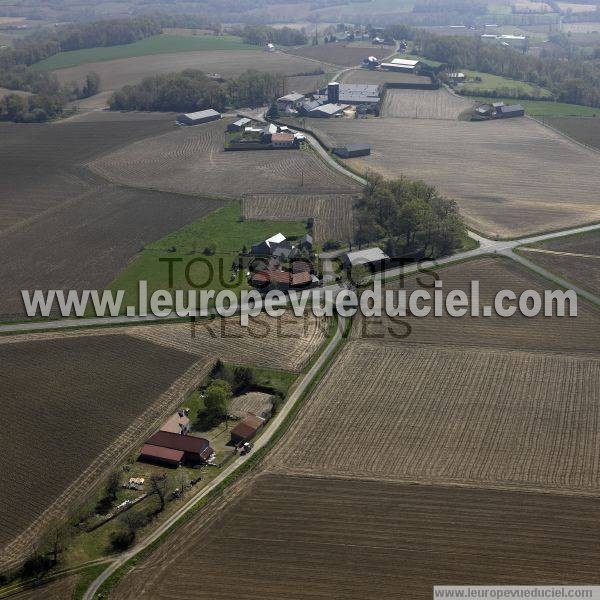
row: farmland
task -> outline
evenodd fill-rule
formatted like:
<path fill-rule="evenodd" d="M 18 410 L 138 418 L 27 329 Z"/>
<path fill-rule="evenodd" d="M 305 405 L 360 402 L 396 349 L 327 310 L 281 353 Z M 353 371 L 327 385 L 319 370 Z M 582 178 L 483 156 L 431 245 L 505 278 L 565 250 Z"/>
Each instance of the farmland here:
<path fill-rule="evenodd" d="M 503 101 L 507 104 L 513 104 L 517 102 L 523 106 L 528 116 L 545 119 L 555 117 L 591 117 L 600 116 L 600 110 L 596 108 L 581 105 L 550 101 L 538 100 L 516 100 L 513 98 L 502 98 L 497 97 L 491 98 L 487 97 L 478 96 L 468 98 L 477 104 L 484 103 L 490 103 Z"/>
<path fill-rule="evenodd" d="M 354 69 L 343 74 L 339 81 L 347 83 L 384 84 L 382 83 L 397 84 L 411 84 L 428 85 L 432 82 L 429 77 L 407 73 L 380 71 L 376 71 L 365 69 Z"/>
<path fill-rule="evenodd" d="M 600 295 L 600 235 L 597 231 L 592 233 L 555 239 L 532 248 L 521 248 L 520 252 L 528 259 L 538 264 L 548 270 L 595 294 Z"/>
<path fill-rule="evenodd" d="M 444 88 L 435 90 L 386 89 L 382 109 L 382 117 L 396 117 L 427 119 L 442 119 L 457 120 L 462 113 L 473 107 L 474 103 L 469 100 L 454 96 Z"/>
<path fill-rule="evenodd" d="M 313 233 L 314 240 L 321 244 L 328 240 L 348 240 L 352 231 L 352 211 L 354 196 L 350 194 L 324 194 L 318 195 L 268 194 L 266 195 L 250 195 L 244 197 L 243 206 L 244 217 L 251 220 L 260 219 L 274 221 L 285 220 L 314 218 Z"/>
<path fill-rule="evenodd" d="M 243 43 L 241 39 L 233 36 L 214 36 L 210 35 L 188 36 L 162 34 L 155 36 L 149 37 L 130 44 L 91 48 L 59 53 L 36 64 L 35 68 L 45 70 L 54 70 L 61 69 L 105 61 L 150 55 L 169 54 L 184 52 L 227 50 L 241 51 L 246 50 L 256 50 L 255 46 Z"/>
<path fill-rule="evenodd" d="M 295 75 L 314 71 L 318 66 L 315 62 L 301 57 L 282 53 L 270 53 L 259 50 L 245 50 L 241 52 L 229 50 L 206 50 L 202 51 L 150 55 L 88 63 L 54 71 L 61 82 L 82 81 L 91 70 L 99 75 L 101 91 L 117 89 L 126 85 L 134 84 L 149 76 L 189 69 L 196 69 L 211 73 L 216 71 L 226 78 L 237 76 L 250 69 L 290 75 Z"/>
<path fill-rule="evenodd" d="M 98 476 L 113 466 L 115 461 L 135 443 L 156 420 L 171 410 L 180 397 L 176 392 L 198 378 L 206 369 L 192 366 L 197 360 L 193 355 L 122 335 L 107 335 L 17 338 L 4 338 L 0 344 L 0 366 L 4 389 L 2 408 L 2 422 L 15 424 L 2 437 L 2 471 L 5 477 L 1 492 L 3 505 L 10 510 L 11 520 L 3 519 L 0 540 L 2 548 L 2 566 L 28 551 L 40 529 L 51 517 L 63 514 L 98 482 Z M 35 377 L 32 377 L 31 365 L 35 365 Z"/>
<path fill-rule="evenodd" d="M 568 136 L 584 144 L 600 150 L 600 118 L 557 117 L 544 119 L 543 122 L 546 123 L 562 132 Z"/>
<path fill-rule="evenodd" d="M 406 344 L 382 344 L 377 341 L 357 341 L 348 345 L 325 377 L 275 459 L 274 469 L 287 472 L 437 483 L 599 492 L 600 463 L 596 457 L 600 436 L 592 423 L 600 423 L 600 410 L 595 400 L 600 392 L 600 359 L 584 357 L 577 358 L 538 353 L 443 349 Z"/>
<path fill-rule="evenodd" d="M 350 160 L 349 164 L 359 170 L 374 170 L 387 177 L 397 178 L 402 175 L 423 180 L 437 187 L 445 195 L 456 200 L 468 225 L 491 236 L 518 237 L 535 232 L 570 227 L 600 220 L 600 210 L 597 201 L 597 190 L 600 184 L 600 159 L 599 155 L 528 119 L 514 119 L 481 123 L 424 119 L 395 119 L 386 118 L 352 121 L 330 120 L 311 121 L 311 126 L 328 145 L 365 142 L 373 145 L 370 157 Z M 578 181 L 578 193 L 573 195 L 572 181 Z"/>
<path fill-rule="evenodd" d="M 171 118 L 167 116 L 129 115 L 96 113 L 85 118 L 79 117 L 51 125 L 1 125 L 0 158 L 5 176 L 0 184 L 0 220 L 3 228 L 0 232 L 0 251 L 4 259 L 0 271 L 4 284 L 0 293 L 0 313 L 5 317 L 22 313 L 21 289 L 97 289 L 107 285 L 144 245 L 209 213 L 222 205 L 218 201 L 154 191 L 142 191 L 111 184 L 95 175 L 82 164 L 86 160 L 127 143 L 171 128 Z M 35 169 L 27 168 L 31 161 L 36 165 Z"/>
<path fill-rule="evenodd" d="M 351 67 L 361 64 L 362 60 L 368 56 L 374 56 L 379 59 L 383 59 L 395 50 L 393 47 L 372 46 L 362 46 L 350 44 L 338 43 L 330 43 L 317 46 L 304 46 L 295 50 L 294 54 L 326 63 L 335 65 Z"/>
<path fill-rule="evenodd" d="M 235 152 L 225 152 L 225 126 L 232 121 L 226 119 L 191 128 L 181 128 L 145 141 L 139 144 L 134 143 L 89 164 L 92 169 L 106 178 L 125 185 L 158 189 L 171 192 L 195 194 L 201 189 L 203 194 L 224 197 L 237 197 L 243 194 L 287 193 L 320 194 L 352 192 L 356 187 L 345 176 L 330 170 L 312 151 L 274 150 Z"/>
<path fill-rule="evenodd" d="M 211 520 L 200 514 L 173 535 L 122 580 L 110 597 L 125 600 L 146 596 L 161 600 L 175 597 L 214 600 L 248 595 L 248 590 L 260 590 L 260 598 L 275 600 L 291 595 L 299 599 L 330 598 L 390 598 L 431 599 L 433 584 L 530 584 L 532 580 L 547 583 L 587 583 L 595 577 L 600 556 L 598 545 L 598 504 L 596 499 L 470 489 L 455 487 L 401 485 L 388 482 L 281 476 L 265 474 L 246 484 L 246 492 L 235 498 L 220 499 L 228 505 Z M 248 546 L 257 560 L 248 561 Z"/>
<path fill-rule="evenodd" d="M 485 93 L 484 91 L 494 90 L 500 92 L 504 89 L 514 90 L 524 96 L 533 96 L 543 98 L 552 96 L 551 92 L 538 86 L 528 83 L 515 80 L 500 76 L 487 73 L 472 71 L 464 71 L 468 80 L 463 84 L 460 87 L 473 93 Z M 481 81 L 475 81 L 476 78 Z"/>

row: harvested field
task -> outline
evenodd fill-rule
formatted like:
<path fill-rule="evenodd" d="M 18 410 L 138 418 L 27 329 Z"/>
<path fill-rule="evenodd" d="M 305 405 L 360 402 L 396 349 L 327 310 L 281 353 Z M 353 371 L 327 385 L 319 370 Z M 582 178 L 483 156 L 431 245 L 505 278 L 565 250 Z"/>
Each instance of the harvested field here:
<path fill-rule="evenodd" d="M 460 114 L 474 106 L 470 101 L 453 95 L 444 88 L 436 90 L 416 90 L 388 89 L 385 94 L 382 109 L 382 117 L 397 117 L 427 119 L 440 119 L 457 120 Z"/>
<path fill-rule="evenodd" d="M 600 232 L 596 231 L 584 235 L 561 238 L 544 243 L 534 248 L 521 248 L 520 252 L 528 259 L 538 264 L 544 268 L 591 292 L 600 296 Z"/>
<path fill-rule="evenodd" d="M 273 397 L 269 394 L 260 392 L 250 392 L 233 398 L 230 403 L 230 413 L 243 418 L 249 413 L 261 416 L 265 413 L 270 413 L 272 408 L 271 398 Z"/>
<path fill-rule="evenodd" d="M 319 75 L 297 76 L 286 77 L 286 93 L 290 93 L 294 91 L 305 94 L 314 92 L 323 87 L 325 87 L 329 80 L 329 74 L 323 74 Z"/>
<path fill-rule="evenodd" d="M 434 584 L 529 584 L 533 581 L 546 584 L 586 584 L 595 579 L 600 553 L 598 542 L 600 515 L 597 499 L 431 486 L 413 486 L 385 482 L 263 475 L 246 485 L 246 492 L 234 499 L 210 522 L 202 512 L 172 535 L 148 558 L 139 562 L 110 595 L 118 600 L 187 598 L 214 600 L 248 596 L 274 600 L 291 597 L 295 599 L 340 598 L 358 600 L 369 598 L 398 598 L 416 600 L 430 600 Z M 248 561 L 248 547 L 257 560 Z"/>
<path fill-rule="evenodd" d="M 470 226 L 487 234 L 505 237 L 518 237 L 542 231 L 572 227 L 600 220 L 600 206 L 597 201 L 600 184 L 600 154 L 578 145 L 530 119 L 513 119 L 480 123 L 426 119 L 368 119 L 364 120 L 312 119 L 309 126 L 329 145 L 343 145 L 347 143 L 367 143 L 373 146 L 371 156 L 349 161 L 350 165 L 362 171 L 372 169 L 391 179 L 402 175 L 423 180 L 439 188 L 442 193 L 457 200 L 462 213 Z M 573 181 L 577 181 L 577 194 L 573 193 Z"/>
<path fill-rule="evenodd" d="M 226 125 L 232 120 L 226 119 L 193 127 L 181 127 L 169 133 L 146 140 L 139 144 L 135 143 L 90 163 L 90 167 L 98 174 L 122 184 L 138 187 L 148 187 L 165 191 L 195 194 L 200 190 L 207 195 L 234 197 L 250 193 L 266 194 L 271 193 L 323 194 L 351 192 L 357 189 L 356 184 L 342 174 L 332 171 L 312 151 L 288 150 L 271 150 L 228 152 L 224 150 Z"/>
<path fill-rule="evenodd" d="M 243 210 L 245 218 L 260 220 L 284 220 L 314 218 L 313 234 L 316 241 L 321 244 L 328 240 L 347 240 L 352 234 L 352 210 L 355 196 L 350 194 L 308 195 L 280 194 L 248 195 L 243 198 Z"/>
<path fill-rule="evenodd" d="M 575 140 L 584 144 L 600 150 L 600 118 L 588 117 L 556 117 L 554 118 L 544 118 L 542 122 L 547 123 Z"/>
<path fill-rule="evenodd" d="M 429 77 L 408 73 L 381 71 L 376 71 L 365 69 L 356 69 L 343 74 L 340 81 L 347 83 L 382 84 L 386 83 L 397 84 L 430 85 L 431 81 Z"/>
<path fill-rule="evenodd" d="M 14 600 L 66 600 L 72 597 L 74 591 L 77 584 L 78 576 L 74 575 L 75 576 L 63 577 L 57 580 L 38 587 L 26 590 L 10 597 Z"/>
<path fill-rule="evenodd" d="M 293 51 L 295 55 L 301 56 L 330 64 L 349 67 L 359 65 L 368 56 L 374 56 L 379 59 L 383 59 L 394 52 L 394 47 L 376 46 L 358 46 L 350 44 L 338 43 L 333 43 L 316 46 L 303 46 Z"/>
<path fill-rule="evenodd" d="M 127 329 L 127 333 L 133 337 L 196 355 L 207 361 L 213 361 L 218 358 L 225 362 L 258 366 L 296 372 L 301 370 L 326 339 L 329 325 L 329 321 L 308 315 L 302 318 L 296 318 L 290 312 L 276 319 L 263 314 L 251 319 L 248 327 L 239 326 L 239 318 L 206 320 L 197 321 L 193 336 L 189 324 L 138 326 Z"/>
<path fill-rule="evenodd" d="M 599 310 L 581 301 L 578 304 L 578 316 L 570 318 L 528 317 L 516 314 L 510 318 L 503 318 L 496 315 L 489 317 L 469 317 L 455 318 L 450 316 L 418 318 L 412 317 L 393 320 L 385 318 L 355 319 L 352 338 L 388 341 L 392 343 L 414 343 L 435 346 L 476 348 L 484 347 L 495 350 L 534 352 L 538 351 L 592 357 L 598 356 L 598 338 L 600 334 Z M 556 288 L 553 284 L 508 259 L 484 258 L 440 269 L 436 273 L 442 281 L 444 290 L 463 290 L 470 294 L 471 281 L 478 281 L 480 289 L 480 302 L 482 306 L 493 305 L 493 299 L 500 290 L 509 289 L 518 294 L 531 289 L 541 292 Z M 433 281 L 432 275 L 419 275 L 421 284 L 413 277 L 406 278 L 404 286 L 407 291 L 427 287 L 430 292 Z M 397 289 L 402 284 L 398 281 L 387 285 L 390 289 Z"/>
<path fill-rule="evenodd" d="M 28 552 L 40 531 L 50 519 L 62 515 L 85 497 L 98 484 L 101 476 L 157 422 L 172 410 L 187 389 L 203 378 L 211 364 L 203 364 L 193 355 L 113 332 L 109 334 L 12 337 L 0 339 L 0 377 L 3 382 L 2 422 L 9 425 L 2 437 L 1 455 L 3 482 L 0 494 L 5 511 L 0 525 L 1 569 Z"/>
<path fill-rule="evenodd" d="M 272 458 L 274 471 L 324 475 L 498 487 L 565 490 L 594 493 L 600 492 L 600 431 L 600 408 L 596 400 L 600 391 L 600 362 L 598 358 L 574 357 L 537 353 L 447 349 L 362 341 L 348 344 L 322 381 L 284 443 Z"/>
<path fill-rule="evenodd" d="M 227 78 L 237 76 L 250 69 L 292 75 L 314 71 L 316 62 L 300 57 L 279 52 L 269 53 L 258 50 L 247 50 L 241 51 L 223 50 L 184 52 L 143 56 L 90 63 L 55 71 L 61 83 L 73 81 L 81 82 L 90 71 L 96 72 L 100 78 L 100 91 L 115 90 L 121 87 L 138 83 L 146 77 L 159 74 L 179 71 L 190 68 L 198 69 L 207 72 L 217 72 Z"/>
<path fill-rule="evenodd" d="M 0 236 L 0 255 L 13 259 L 3 261 L 0 271 L 3 282 L 0 292 L 0 320 L 22 315 L 24 310 L 20 290 L 51 289 L 77 290 L 90 289 L 104 289 L 141 249 L 144 245 L 207 215 L 222 205 L 219 201 L 147 190 L 139 190 L 107 184 L 99 186 L 46 212 L 39 217 Z"/>

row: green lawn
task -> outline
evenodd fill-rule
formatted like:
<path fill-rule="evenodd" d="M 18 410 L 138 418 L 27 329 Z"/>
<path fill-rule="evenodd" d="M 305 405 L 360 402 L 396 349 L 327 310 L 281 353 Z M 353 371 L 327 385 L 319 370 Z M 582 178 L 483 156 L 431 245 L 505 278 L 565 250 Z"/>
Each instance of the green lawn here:
<path fill-rule="evenodd" d="M 536 85 L 482 72 L 463 70 L 467 78 L 467 82 L 460 87 L 465 90 L 476 91 L 501 90 L 505 88 L 517 90 L 525 96 L 552 97 L 551 92 Z M 480 83 L 472 80 L 476 77 L 482 78 Z"/>
<path fill-rule="evenodd" d="M 147 38 L 131 44 L 92 48 L 59 53 L 35 64 L 35 68 L 46 70 L 53 70 L 76 66 L 83 64 L 132 57 L 157 54 L 212 50 L 257 50 L 256 46 L 246 44 L 237 36 L 226 36 L 201 35 L 195 36 L 162 34 Z"/>
<path fill-rule="evenodd" d="M 187 267 L 189 280 L 200 288 L 218 291 L 227 288 L 235 290 L 248 289 L 244 273 L 240 272 L 238 279 L 230 283 L 232 263 L 245 245 L 248 250 L 251 245 L 280 232 L 289 238 L 300 237 L 306 233 L 306 221 L 251 221 L 242 219 L 241 205 L 236 200 L 205 218 L 195 222 L 147 246 L 140 254 L 109 286 L 112 291 L 125 290 L 125 305 L 137 305 L 139 280 L 147 280 L 149 295 L 157 289 L 193 290 L 188 283 L 185 272 Z M 173 265 L 173 286 L 169 285 L 168 264 L 160 259 L 179 259 Z M 213 246 L 214 255 L 205 256 L 204 249 Z"/>
<path fill-rule="evenodd" d="M 508 104 L 512 104 L 519 103 L 524 107 L 527 115 L 537 117 L 563 117 L 568 116 L 589 117 L 600 116 L 600 109 L 584 106 L 559 102 L 545 101 L 517 100 L 510 98 L 493 98 L 474 96 L 476 97 L 464 96 L 477 102 L 496 102 L 503 101 Z"/>

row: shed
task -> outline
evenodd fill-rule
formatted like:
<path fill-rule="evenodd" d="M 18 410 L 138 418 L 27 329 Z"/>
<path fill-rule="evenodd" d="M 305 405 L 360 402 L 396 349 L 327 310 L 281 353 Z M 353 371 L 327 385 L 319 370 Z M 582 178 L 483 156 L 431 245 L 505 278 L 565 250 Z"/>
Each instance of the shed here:
<path fill-rule="evenodd" d="M 191 113 L 187 113 L 178 115 L 177 121 L 183 124 L 190 125 L 195 125 L 212 121 L 221 119 L 221 114 L 215 110 L 211 109 L 206 109 L 208 110 L 199 111 Z"/>
<path fill-rule="evenodd" d="M 329 103 L 315 108 L 311 110 L 308 114 L 310 117 L 329 118 L 336 115 L 340 114 L 350 105 L 337 104 L 333 104 Z"/>
<path fill-rule="evenodd" d="M 345 158 L 350 158 L 370 155 L 371 151 L 371 146 L 364 144 L 348 144 L 348 145 L 340 147 L 333 148 L 332 152 L 338 156 Z"/>
<path fill-rule="evenodd" d="M 177 467 L 182 461 L 184 457 L 184 451 L 152 445 L 147 443 L 141 449 L 139 458 L 144 461 L 163 464 L 170 466 Z"/>
<path fill-rule="evenodd" d="M 498 108 L 496 114 L 496 118 L 501 118 L 520 117 L 525 115 L 525 111 L 522 105 L 518 104 L 508 106 L 504 105 Z"/>
<path fill-rule="evenodd" d="M 251 119 L 247 118 L 242 118 L 230 124 L 227 127 L 227 131 L 232 132 L 236 132 L 240 131 L 251 123 Z"/>
<path fill-rule="evenodd" d="M 358 265 L 362 265 L 368 268 L 372 271 L 381 269 L 389 258 L 379 247 L 374 247 L 361 250 L 349 252 L 343 254 L 343 260 L 345 268 L 349 269 Z"/>
<path fill-rule="evenodd" d="M 171 432 L 159 431 L 149 438 L 145 444 L 148 445 L 179 451 L 183 453 L 183 461 L 192 463 L 207 462 L 214 452 L 208 441 L 204 438 L 188 435 L 183 435 Z"/>
<path fill-rule="evenodd" d="M 271 135 L 271 143 L 273 148 L 292 148 L 297 147 L 297 143 L 295 138 L 293 134 L 289 133 L 275 133 Z"/>
<path fill-rule="evenodd" d="M 257 432 L 264 424 L 265 420 L 251 413 L 249 413 L 247 417 L 238 423 L 231 431 L 231 442 L 236 445 L 246 442 L 253 438 Z"/>

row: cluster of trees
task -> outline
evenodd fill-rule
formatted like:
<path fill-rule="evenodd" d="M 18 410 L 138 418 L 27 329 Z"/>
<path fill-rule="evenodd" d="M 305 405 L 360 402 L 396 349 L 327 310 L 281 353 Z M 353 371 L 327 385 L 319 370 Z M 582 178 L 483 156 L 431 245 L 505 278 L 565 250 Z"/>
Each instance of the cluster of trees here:
<path fill-rule="evenodd" d="M 304 31 L 287 27 L 275 28 L 264 25 L 248 25 L 243 28 L 232 32 L 239 35 L 247 43 L 257 45 L 264 45 L 269 42 L 275 44 L 285 46 L 293 46 L 306 44 L 308 39 Z"/>
<path fill-rule="evenodd" d="M 165 74 L 147 78 L 137 85 L 127 86 L 113 94 L 109 102 L 111 110 L 133 110 L 189 112 L 211 108 L 222 110 L 227 106 L 257 106 L 269 103 L 275 97 L 283 94 L 285 79 L 283 75 L 249 71 L 234 79 L 223 82 L 216 81 L 200 71 L 191 69 L 176 73 Z"/>
<path fill-rule="evenodd" d="M 465 224 L 460 216 L 455 202 L 442 197 L 435 188 L 420 181 L 413 181 L 403 178 L 396 180 L 385 180 L 381 176 L 370 174 L 362 195 L 355 207 L 355 225 L 354 242 L 360 246 L 383 240 L 385 244 L 385 252 L 393 258 L 428 256 L 434 258 L 446 255 L 462 246 L 466 232 Z"/>
<path fill-rule="evenodd" d="M 98 93 L 100 85 L 99 75 L 90 72 L 81 88 L 75 82 L 61 87 L 53 78 L 48 80 L 48 85 L 38 90 L 36 94 L 29 95 L 19 94 L 8 94 L 0 99 L 0 121 L 26 122 L 25 123 L 43 122 L 56 117 L 63 113 L 65 105 L 68 101 L 88 97 Z"/>
<path fill-rule="evenodd" d="M 483 42 L 479 37 L 461 36 L 443 36 L 402 25 L 389 27 L 385 33 L 399 39 L 410 39 L 414 41 L 415 52 L 424 57 L 446 63 L 452 70 L 467 69 L 489 73 L 527 82 L 549 89 L 557 101 L 600 107 L 600 66 L 597 62 L 579 59 L 567 60 L 557 60 L 552 57 L 536 57 L 502 46 Z"/>

